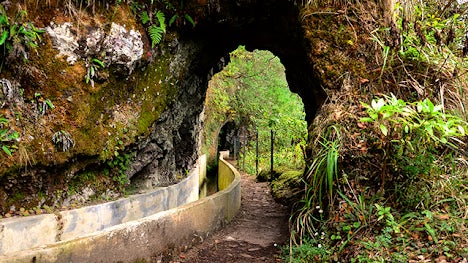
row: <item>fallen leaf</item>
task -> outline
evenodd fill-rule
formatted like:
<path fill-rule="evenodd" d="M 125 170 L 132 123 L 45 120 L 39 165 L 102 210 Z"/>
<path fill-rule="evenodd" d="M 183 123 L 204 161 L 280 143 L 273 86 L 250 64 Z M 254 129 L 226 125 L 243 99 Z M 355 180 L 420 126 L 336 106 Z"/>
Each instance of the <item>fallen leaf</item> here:
<path fill-rule="evenodd" d="M 448 220 L 449 218 L 449 214 L 438 214 L 434 216 L 440 220 Z"/>
<path fill-rule="evenodd" d="M 361 80 L 360 78 L 360 83 L 363 84 L 370 82 L 368 81 L 370 80 L 366 78 L 362 78 Z"/>

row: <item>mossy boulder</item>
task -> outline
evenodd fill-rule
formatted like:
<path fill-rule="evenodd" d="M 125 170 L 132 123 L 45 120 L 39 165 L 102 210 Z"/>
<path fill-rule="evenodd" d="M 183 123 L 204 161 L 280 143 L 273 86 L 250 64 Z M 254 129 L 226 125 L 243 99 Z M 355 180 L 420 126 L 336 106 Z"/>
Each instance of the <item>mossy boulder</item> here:
<path fill-rule="evenodd" d="M 274 199 L 278 202 L 285 205 L 290 205 L 300 199 L 303 182 L 302 178 L 303 178 L 304 171 L 302 170 L 296 171 L 298 170 L 293 170 L 289 171 L 286 171 L 280 174 L 278 178 L 272 181 L 270 185 Z"/>

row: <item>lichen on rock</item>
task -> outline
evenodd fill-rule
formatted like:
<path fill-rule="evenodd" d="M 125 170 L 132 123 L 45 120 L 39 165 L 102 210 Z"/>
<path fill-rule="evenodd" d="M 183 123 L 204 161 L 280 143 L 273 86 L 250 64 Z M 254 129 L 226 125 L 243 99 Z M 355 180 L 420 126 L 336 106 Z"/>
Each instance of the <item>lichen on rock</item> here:
<path fill-rule="evenodd" d="M 142 58 L 144 46 L 140 32 L 133 29 L 127 30 L 125 27 L 113 22 L 111 24 L 109 32 L 105 32 L 103 28 L 99 27 L 93 27 L 85 29 L 84 32 L 80 32 L 72 23 L 68 22 L 61 24 L 56 24 L 52 22 L 46 29 L 47 33 L 49 34 L 54 47 L 59 51 L 58 56 L 62 56 L 66 57 L 67 62 L 72 65 L 80 59 L 97 58 L 104 62 L 108 67 L 114 67 L 119 74 L 129 76 Z"/>

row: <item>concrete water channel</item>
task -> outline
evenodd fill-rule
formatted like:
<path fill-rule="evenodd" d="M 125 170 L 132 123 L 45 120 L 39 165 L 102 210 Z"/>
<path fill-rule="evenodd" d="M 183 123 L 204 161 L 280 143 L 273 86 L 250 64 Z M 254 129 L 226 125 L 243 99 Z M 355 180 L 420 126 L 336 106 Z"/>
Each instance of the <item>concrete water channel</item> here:
<path fill-rule="evenodd" d="M 177 184 L 112 202 L 49 214 L 26 217 L 9 218 L 0 220 L 0 262 L 122 262 L 149 261 L 157 255 L 193 245 L 230 221 L 239 210 L 241 199 L 240 176 L 236 169 L 224 160 L 222 154 L 219 161 L 217 187 L 219 191 L 215 193 L 207 190 L 214 184 L 203 186 L 203 182 L 207 182 L 206 169 L 206 156 L 201 156 L 187 178 Z"/>

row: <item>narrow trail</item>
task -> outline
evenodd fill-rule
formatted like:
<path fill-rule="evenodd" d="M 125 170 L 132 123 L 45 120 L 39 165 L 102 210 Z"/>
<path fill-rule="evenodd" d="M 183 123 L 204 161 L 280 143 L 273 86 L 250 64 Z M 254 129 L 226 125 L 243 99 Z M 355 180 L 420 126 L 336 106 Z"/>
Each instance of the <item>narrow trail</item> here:
<path fill-rule="evenodd" d="M 185 262 L 212 263 L 216 262 L 227 263 L 280 262 L 279 255 L 280 251 L 279 246 L 284 245 L 287 241 L 289 236 L 288 225 L 288 208 L 275 202 L 271 195 L 267 183 L 257 183 L 254 176 L 241 173 L 241 184 L 242 198 L 240 211 L 233 220 L 221 230 L 210 237 L 202 243 L 173 258 L 173 263 Z"/>

